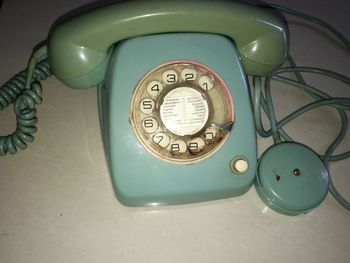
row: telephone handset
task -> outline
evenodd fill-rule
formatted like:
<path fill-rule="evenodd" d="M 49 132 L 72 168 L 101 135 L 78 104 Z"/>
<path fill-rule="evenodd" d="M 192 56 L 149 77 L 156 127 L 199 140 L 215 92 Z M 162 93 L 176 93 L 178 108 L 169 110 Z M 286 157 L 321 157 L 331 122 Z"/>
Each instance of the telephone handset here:
<path fill-rule="evenodd" d="M 73 88 L 81 89 L 98 85 L 98 93 L 100 120 L 105 149 L 117 197 L 126 206 L 139 206 L 188 203 L 231 197 L 242 194 L 248 190 L 255 177 L 257 157 L 255 130 L 247 82 L 245 74 L 265 76 L 273 72 L 283 64 L 287 55 L 287 27 L 280 18 L 259 8 L 225 0 L 216 1 L 202 0 L 161 1 L 151 0 L 147 1 L 126 1 L 93 10 L 59 24 L 52 29 L 49 36 L 47 50 L 49 64 L 53 74 L 64 83 Z"/>
<path fill-rule="evenodd" d="M 287 32 L 285 23 L 278 17 L 257 7 L 242 4 L 227 0 L 212 1 L 206 0 L 202 1 L 194 0 L 166 1 L 151 0 L 149 1 L 126 1 L 116 4 L 96 9 L 60 24 L 51 31 L 48 41 L 48 58 L 54 75 L 69 86 L 75 88 L 84 88 L 96 85 L 102 81 L 115 43 L 138 36 L 174 32 L 197 32 L 208 33 L 226 36 L 234 43 L 239 53 L 246 73 L 250 75 L 265 76 L 273 72 L 283 64 L 287 55 Z"/>

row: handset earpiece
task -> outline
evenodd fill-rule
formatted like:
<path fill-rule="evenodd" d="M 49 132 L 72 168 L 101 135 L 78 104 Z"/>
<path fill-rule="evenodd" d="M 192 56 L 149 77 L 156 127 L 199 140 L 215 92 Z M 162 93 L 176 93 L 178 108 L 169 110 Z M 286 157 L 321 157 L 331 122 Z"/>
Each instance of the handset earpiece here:
<path fill-rule="evenodd" d="M 122 40 L 143 35 L 174 32 L 201 32 L 217 34 L 226 36 L 234 42 L 240 54 L 246 73 L 252 75 L 266 76 L 274 71 L 284 63 L 287 53 L 287 32 L 285 23 L 278 17 L 259 8 L 225 0 L 217 1 L 204 0 L 200 1 L 193 0 L 167 1 L 151 0 L 149 1 L 128 1 L 96 9 L 60 24 L 50 32 L 48 46 L 48 59 L 54 75 L 64 83 L 73 88 L 85 88 L 93 86 L 103 81 L 105 73 L 114 44 Z"/>

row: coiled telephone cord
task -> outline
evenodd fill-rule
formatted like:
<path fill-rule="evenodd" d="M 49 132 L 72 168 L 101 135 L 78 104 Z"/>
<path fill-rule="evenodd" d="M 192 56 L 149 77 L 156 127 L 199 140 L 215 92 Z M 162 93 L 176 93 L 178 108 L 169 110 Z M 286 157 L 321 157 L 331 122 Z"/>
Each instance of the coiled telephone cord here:
<path fill-rule="evenodd" d="M 18 149 L 26 149 L 29 142 L 30 143 L 34 141 L 34 135 L 37 131 L 36 125 L 38 120 L 36 116 L 36 106 L 42 102 L 42 88 L 40 81 L 44 80 L 51 75 L 50 67 L 46 59 L 37 62 L 39 57 L 46 53 L 46 47 L 43 47 L 34 53 L 27 69 L 20 72 L 13 77 L 0 88 L 0 111 L 2 110 L 11 104 L 14 104 L 14 110 L 16 117 L 16 129 L 13 133 L 6 136 L 0 136 L 0 156 L 4 156 L 8 153 L 13 154 L 17 153 Z"/>

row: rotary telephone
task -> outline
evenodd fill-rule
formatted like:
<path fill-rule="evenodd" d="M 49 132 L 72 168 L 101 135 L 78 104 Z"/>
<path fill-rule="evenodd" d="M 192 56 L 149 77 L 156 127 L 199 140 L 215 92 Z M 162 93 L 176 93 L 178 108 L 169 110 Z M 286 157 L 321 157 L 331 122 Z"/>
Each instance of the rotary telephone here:
<path fill-rule="evenodd" d="M 127 1 L 98 8 L 65 21 L 53 27 L 48 38 L 47 45 L 35 52 L 28 68 L 22 79 L 26 79 L 24 95 L 14 105 L 18 119 L 30 119 L 34 103 L 28 97 L 40 102 L 40 89 L 36 82 L 49 75 L 49 71 L 67 86 L 77 89 L 84 89 L 98 85 L 98 103 L 102 137 L 116 195 L 121 203 L 128 206 L 146 206 L 180 204 L 206 201 L 240 195 L 246 192 L 254 182 L 257 168 L 256 131 L 246 75 L 265 77 L 276 71 L 286 61 L 288 48 L 287 27 L 281 17 L 260 8 L 231 1 L 188 0 L 184 1 Z M 0 139 L 0 154 L 13 153 L 19 148 L 24 148 L 31 139 L 32 125 L 26 128 L 24 123 L 15 137 Z M 311 206 L 319 205 L 328 191 L 327 173 L 322 175 L 321 195 Z M 272 202 L 261 185 L 259 192 L 268 204 Z M 274 210 L 289 214 L 298 214 L 300 209 L 283 211 L 278 207 Z M 47 60 L 39 61 L 42 56 L 47 56 Z M 262 184 L 263 178 L 255 184 Z"/>
<path fill-rule="evenodd" d="M 132 1 L 95 10 L 59 26 L 51 33 L 48 44 L 48 58 L 55 76 L 71 87 L 82 89 L 103 82 L 98 91 L 100 118 L 105 147 L 113 180 L 118 198 L 124 205 L 135 206 L 188 203 L 230 197 L 244 193 L 249 189 L 255 176 L 256 158 L 256 137 L 244 70 L 253 75 L 267 75 L 284 63 L 287 45 L 285 25 L 277 17 L 252 7 L 229 1 Z"/>

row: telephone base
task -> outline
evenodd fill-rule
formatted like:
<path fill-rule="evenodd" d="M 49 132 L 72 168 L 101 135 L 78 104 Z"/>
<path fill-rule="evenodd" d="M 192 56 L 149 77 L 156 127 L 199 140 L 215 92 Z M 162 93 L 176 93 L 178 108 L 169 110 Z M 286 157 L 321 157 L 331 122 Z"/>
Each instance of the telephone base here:
<path fill-rule="evenodd" d="M 196 33 L 172 33 L 137 37 L 125 41 L 117 45 L 111 59 L 105 80 L 105 87 L 100 87 L 98 92 L 100 119 L 106 154 L 116 195 L 120 202 L 127 206 L 146 206 L 182 204 L 207 201 L 231 197 L 243 194 L 249 189 L 254 180 L 256 168 L 256 138 L 249 93 L 245 76 L 238 54 L 233 43 L 228 39 L 219 35 Z M 130 106 L 136 86 L 147 73 L 161 65 L 174 61 L 185 61 L 192 61 L 211 69 L 226 83 L 228 91 L 233 98 L 234 110 L 234 122 L 232 130 L 225 142 L 211 154 L 200 160 L 188 163 L 182 163 L 162 159 L 161 155 L 156 156 L 146 149 L 137 137 L 131 123 L 131 112 L 139 109 L 137 104 L 132 110 Z M 209 103 L 210 113 L 208 119 L 213 118 L 212 113 L 216 106 Z M 158 99 L 154 99 L 156 107 L 161 103 Z M 181 90 L 187 92 L 186 87 Z M 168 136 L 175 136 L 170 132 Z"/>

